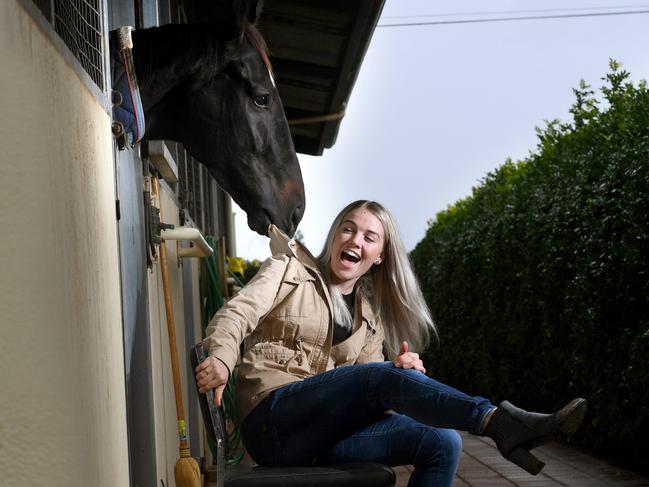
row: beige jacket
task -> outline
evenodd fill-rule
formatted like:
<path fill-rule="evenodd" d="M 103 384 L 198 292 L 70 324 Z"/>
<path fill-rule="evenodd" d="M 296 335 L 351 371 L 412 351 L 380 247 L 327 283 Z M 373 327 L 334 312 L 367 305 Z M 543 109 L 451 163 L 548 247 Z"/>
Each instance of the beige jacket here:
<path fill-rule="evenodd" d="M 238 418 L 242 421 L 269 392 L 282 386 L 340 366 L 384 360 L 382 349 L 384 334 L 380 321 L 375 318 L 369 305 L 360 291 L 356 292 L 356 298 L 353 334 L 346 340 L 332 347 L 333 326 L 330 297 L 326 286 L 316 267 L 315 260 L 307 250 L 298 243 L 291 241 L 272 225 L 270 229 L 272 257 L 265 261 L 256 275 L 243 289 L 216 313 L 206 331 L 205 345 L 210 355 L 222 360 L 232 372 L 239 357 L 240 343 L 245 342 L 237 380 L 236 395 Z"/>

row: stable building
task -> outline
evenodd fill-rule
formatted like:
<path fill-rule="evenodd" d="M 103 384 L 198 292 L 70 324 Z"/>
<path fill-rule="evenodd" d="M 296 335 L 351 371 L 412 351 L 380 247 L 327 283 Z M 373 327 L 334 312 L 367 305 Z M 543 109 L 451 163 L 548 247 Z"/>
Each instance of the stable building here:
<path fill-rule="evenodd" d="M 202 164 L 175 141 L 152 141 L 121 151 L 113 134 L 109 31 L 128 24 L 136 28 L 211 20 L 198 0 L 7 0 L 0 2 L 0 95 L 3 115 L 0 130 L 3 153 L 0 168 L 0 222 L 5 231 L 0 243 L 0 318 L 2 322 L 0 419 L 1 473 L 7 486 L 174 486 L 173 467 L 178 457 L 178 438 L 160 266 L 156 207 L 162 211 L 162 222 L 195 231 L 190 235 L 167 235 L 173 308 L 192 456 L 208 458 L 187 350 L 201 339 L 200 258 L 182 257 L 209 237 L 220 272 L 219 291 L 228 294 L 224 259 L 236 255 L 230 198 Z M 384 0 L 327 1 L 267 0 L 258 26 L 267 41 L 297 153 L 319 155 L 334 144 L 349 98 Z M 160 195 L 151 199 L 152 177 L 160 175 Z"/>

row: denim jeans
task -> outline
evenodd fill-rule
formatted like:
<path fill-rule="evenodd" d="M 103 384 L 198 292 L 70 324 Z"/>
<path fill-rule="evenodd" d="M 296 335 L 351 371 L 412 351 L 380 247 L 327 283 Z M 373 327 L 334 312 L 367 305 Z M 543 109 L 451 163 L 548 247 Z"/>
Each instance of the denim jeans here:
<path fill-rule="evenodd" d="M 397 368 L 390 361 L 342 367 L 289 384 L 276 390 L 263 400 L 243 422 L 241 430 L 245 445 L 252 458 L 259 464 L 273 466 L 303 465 L 354 462 L 377 462 L 392 466 L 409 464 L 415 467 L 408 487 L 451 486 L 461 451 L 461 441 L 456 429 L 479 434 L 484 417 L 494 406 L 486 399 L 465 394 L 412 369 Z"/>

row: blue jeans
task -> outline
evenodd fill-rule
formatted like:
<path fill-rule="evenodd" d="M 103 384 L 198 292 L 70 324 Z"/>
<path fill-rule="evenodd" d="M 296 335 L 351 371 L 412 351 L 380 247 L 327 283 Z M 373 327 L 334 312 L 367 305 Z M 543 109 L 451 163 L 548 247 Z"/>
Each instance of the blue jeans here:
<path fill-rule="evenodd" d="M 461 452 L 461 440 L 455 429 L 480 433 L 483 419 L 494 406 L 486 399 L 465 394 L 412 369 L 397 368 L 390 361 L 337 368 L 279 388 L 262 401 L 243 422 L 241 430 L 245 445 L 252 458 L 259 464 L 272 466 L 303 465 L 354 462 L 377 462 L 392 466 L 409 464 L 415 467 L 408 487 L 451 486 Z"/>

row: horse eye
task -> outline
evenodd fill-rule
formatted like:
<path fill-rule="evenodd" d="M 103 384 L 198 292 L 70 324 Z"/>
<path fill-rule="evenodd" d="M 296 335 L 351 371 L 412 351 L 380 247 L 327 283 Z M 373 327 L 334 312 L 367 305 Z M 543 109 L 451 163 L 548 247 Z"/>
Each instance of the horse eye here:
<path fill-rule="evenodd" d="M 269 99 L 269 95 L 261 95 L 253 98 L 255 105 L 261 108 L 264 108 L 268 106 Z"/>

